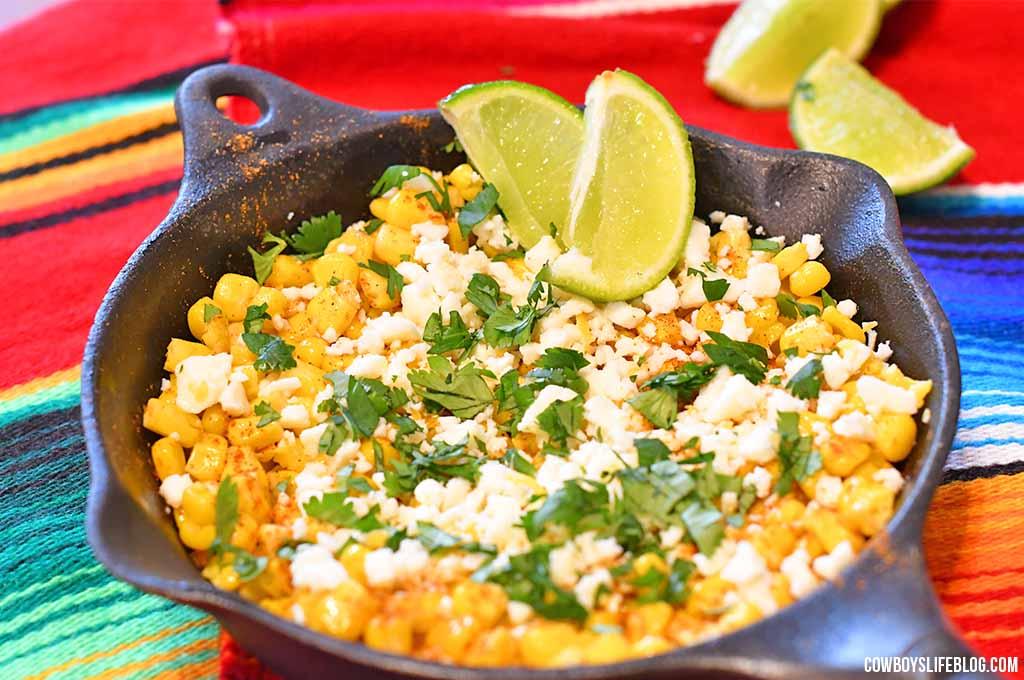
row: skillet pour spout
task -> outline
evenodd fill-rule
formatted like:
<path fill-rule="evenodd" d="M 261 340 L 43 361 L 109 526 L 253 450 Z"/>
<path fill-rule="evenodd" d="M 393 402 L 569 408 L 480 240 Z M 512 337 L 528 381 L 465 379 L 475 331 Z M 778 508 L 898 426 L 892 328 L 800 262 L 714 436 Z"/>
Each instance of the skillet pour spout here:
<path fill-rule="evenodd" d="M 866 658 L 880 656 L 970 656 L 942 614 L 926 575 L 921 548 L 921 525 L 955 432 L 960 390 L 959 364 L 949 323 L 902 243 L 896 203 L 883 179 L 864 165 L 836 157 L 752 146 L 697 128 L 689 128 L 696 168 L 698 214 L 718 209 L 747 216 L 773 234 L 799 239 L 801 233 L 822 233 L 830 248 L 824 256 L 837 294 L 856 298 L 896 349 L 895 360 L 913 376 L 935 381 L 927 405 L 932 417 L 906 464 L 909 479 L 885 533 L 873 539 L 840 579 L 768 618 L 732 634 L 660 656 L 613 665 L 544 670 L 459 668 L 391 655 L 323 635 L 276 616 L 205 581 L 187 557 L 161 499 L 148 456 L 148 437 L 141 427 L 141 404 L 158 389 L 162 374 L 153 354 L 172 337 L 184 337 L 187 303 L 207 293 L 222 274 L 251 267 L 246 251 L 268 228 L 277 231 L 301 218 L 335 209 L 350 221 L 364 213 L 367 189 L 388 165 L 410 162 L 448 171 L 465 158 L 442 150 L 454 134 L 435 111 L 371 112 L 328 101 L 267 73 L 242 66 L 212 66 L 191 74 L 177 93 L 176 108 L 184 135 L 185 169 L 180 194 L 168 216 L 131 257 L 106 294 L 90 334 L 83 363 L 82 414 L 91 469 L 87 530 L 95 556 L 113 575 L 143 590 L 208 611 L 245 647 L 286 678 L 500 678 L 843 678 L 864 675 Z M 261 109 L 260 119 L 247 127 L 228 120 L 214 106 L 218 96 L 247 96 Z M 958 678 L 995 677 L 978 673 L 959 673 Z"/>

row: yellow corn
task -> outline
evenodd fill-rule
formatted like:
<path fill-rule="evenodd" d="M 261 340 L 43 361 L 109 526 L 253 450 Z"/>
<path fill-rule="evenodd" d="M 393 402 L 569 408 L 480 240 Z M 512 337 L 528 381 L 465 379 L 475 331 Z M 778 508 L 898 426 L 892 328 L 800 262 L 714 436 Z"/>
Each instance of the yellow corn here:
<path fill-rule="evenodd" d="M 180 443 L 169 437 L 162 437 L 152 444 L 151 455 L 158 478 L 162 480 L 171 475 L 182 474 L 185 470 L 185 459 L 183 449 Z"/>
<path fill-rule="evenodd" d="M 331 281 L 336 279 L 338 282 L 346 280 L 354 284 L 358 282 L 359 266 L 355 259 L 351 256 L 338 252 L 328 253 L 313 261 L 311 267 L 315 283 L 322 288 L 328 287 Z"/>
<path fill-rule="evenodd" d="M 173 402 L 152 398 L 147 401 L 143 416 L 143 426 L 147 429 L 158 434 L 176 439 L 184 447 L 192 447 L 202 432 L 200 419 L 197 415 L 186 413 L 179 408 Z"/>
<path fill-rule="evenodd" d="M 300 287 L 312 282 L 312 275 L 309 267 L 295 256 L 289 255 L 278 255 L 274 260 L 270 274 L 265 281 L 265 285 L 276 288 Z"/>
<path fill-rule="evenodd" d="M 854 469 L 869 458 L 871 453 L 871 448 L 869 444 L 863 441 L 834 434 L 822 447 L 823 466 L 829 474 L 842 477 L 850 476 Z"/>
<path fill-rule="evenodd" d="M 882 530 L 893 513 L 895 494 L 888 488 L 876 482 L 853 477 L 844 482 L 837 509 L 839 518 L 845 526 L 870 537 Z"/>
<path fill-rule="evenodd" d="M 723 323 L 721 316 L 715 307 L 714 303 L 706 302 L 699 308 L 695 324 L 696 328 L 701 331 L 720 331 Z"/>
<path fill-rule="evenodd" d="M 392 266 L 396 266 L 402 261 L 411 259 L 416 249 L 416 240 L 408 230 L 397 227 L 386 222 L 374 233 L 374 255 L 376 259 Z"/>
<path fill-rule="evenodd" d="M 192 356 L 205 356 L 213 354 L 210 348 L 203 344 L 175 338 L 168 343 L 165 357 L 164 370 L 174 372 L 180 362 L 185 359 Z"/>
<path fill-rule="evenodd" d="M 254 278 L 233 273 L 229 273 L 222 276 L 216 285 L 213 296 L 215 304 L 220 308 L 227 319 L 232 322 L 243 321 L 247 308 L 260 288 L 260 284 Z"/>
<path fill-rule="evenodd" d="M 907 457 L 915 444 L 917 432 L 917 426 L 912 416 L 905 414 L 892 414 L 886 413 L 875 417 L 875 448 L 889 462 L 899 462 Z"/>
<path fill-rule="evenodd" d="M 373 251 L 373 236 L 360 229 L 347 229 L 342 235 L 329 243 L 324 253 L 334 253 L 338 252 L 347 254 L 358 263 L 365 263 L 371 258 Z"/>
<path fill-rule="evenodd" d="M 321 369 L 326 357 L 326 352 L 327 344 L 322 338 L 316 337 L 307 337 L 299 341 L 295 346 L 295 358 L 306 362 Z"/>
<path fill-rule="evenodd" d="M 187 319 L 190 331 L 195 338 L 201 340 L 208 327 L 207 316 L 207 307 L 217 307 L 212 298 L 204 296 L 191 306 L 187 314 Z M 213 309 L 209 310 L 216 315 L 210 318 L 211 321 L 218 316 L 222 316 L 220 312 Z"/>
<path fill-rule="evenodd" d="M 820 291 L 829 283 L 831 276 L 827 268 L 818 261 L 807 261 L 800 265 L 789 277 L 789 283 L 792 293 L 799 297 L 810 296 Z"/>
<path fill-rule="evenodd" d="M 778 267 L 780 279 L 784 279 L 789 276 L 808 260 L 808 255 L 806 246 L 801 242 L 789 246 L 783 249 L 773 257 L 773 263 Z"/>
<path fill-rule="evenodd" d="M 256 305 L 267 304 L 266 312 L 270 317 L 283 315 L 288 305 L 288 300 L 279 289 L 265 286 L 262 286 L 256 293 L 251 300 L 250 305 Z M 267 323 L 265 323 L 263 328 L 267 328 Z"/>
<path fill-rule="evenodd" d="M 202 429 L 206 432 L 223 436 L 227 430 L 228 417 L 223 408 L 219 404 L 216 404 L 206 409 L 201 416 Z"/>
<path fill-rule="evenodd" d="M 831 349 L 836 342 L 830 326 L 818 316 L 811 316 L 796 322 L 787 328 L 782 334 L 779 340 L 780 350 L 796 349 L 799 355 L 803 356 L 809 353 L 824 353 Z"/>
<path fill-rule="evenodd" d="M 407 654 L 411 652 L 413 643 L 413 633 L 411 624 L 406 620 L 382 615 L 378 615 L 368 621 L 364 635 L 364 642 L 368 647 L 395 654 Z"/>
<path fill-rule="evenodd" d="M 333 287 L 325 288 L 314 297 L 307 306 L 306 313 L 319 333 L 322 334 L 332 327 L 336 333 L 340 335 L 346 330 L 358 311 L 359 305 L 359 296 L 350 281 L 345 280 Z"/>
<path fill-rule="evenodd" d="M 829 306 L 822 311 L 822 319 L 828 323 L 837 331 L 847 338 L 863 343 L 866 341 L 866 336 L 861 326 L 839 312 L 835 306 Z"/>
<path fill-rule="evenodd" d="M 283 429 L 278 422 L 272 422 L 262 427 L 258 426 L 260 416 L 251 416 L 243 418 L 235 419 L 230 422 L 228 428 L 228 439 L 233 446 L 244 447 L 249 447 L 255 450 L 269 446 L 280 440 L 283 435 Z"/>
<path fill-rule="evenodd" d="M 359 291 L 370 308 L 380 310 L 391 310 L 399 303 L 399 295 L 392 299 L 387 290 L 387 280 L 383 277 L 372 271 L 362 268 L 359 274 Z"/>
<path fill-rule="evenodd" d="M 471 201 L 482 188 L 482 179 L 478 176 L 474 179 L 475 173 L 470 165 L 464 163 L 454 168 L 448 176 L 448 180 L 459 192 L 464 201 Z"/>
<path fill-rule="evenodd" d="M 203 481 L 219 481 L 227 459 L 227 441 L 220 435 L 204 433 L 198 439 L 189 457 L 185 470 L 195 479 Z"/>
<path fill-rule="evenodd" d="M 368 622 L 376 612 L 376 601 L 362 584 L 350 580 L 344 582 L 336 588 L 324 595 L 317 595 L 307 610 L 307 623 L 316 630 L 341 639 L 351 641 L 359 639 Z"/>

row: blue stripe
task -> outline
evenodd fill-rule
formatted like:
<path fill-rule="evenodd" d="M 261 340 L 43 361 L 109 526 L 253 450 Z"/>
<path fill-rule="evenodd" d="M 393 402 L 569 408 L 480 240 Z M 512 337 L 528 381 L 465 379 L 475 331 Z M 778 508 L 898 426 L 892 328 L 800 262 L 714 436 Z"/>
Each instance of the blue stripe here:
<path fill-rule="evenodd" d="M 901 197 L 898 201 L 900 212 L 917 216 L 965 217 L 982 216 L 1017 215 L 1024 214 L 1024 196 L 995 197 L 991 196 L 936 194 L 921 194 L 923 195 Z"/>

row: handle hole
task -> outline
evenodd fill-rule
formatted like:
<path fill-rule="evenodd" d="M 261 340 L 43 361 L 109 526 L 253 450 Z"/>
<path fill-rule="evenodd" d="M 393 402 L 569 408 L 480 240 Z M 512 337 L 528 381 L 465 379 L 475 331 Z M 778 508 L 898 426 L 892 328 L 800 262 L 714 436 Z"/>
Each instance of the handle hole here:
<path fill-rule="evenodd" d="M 218 110 L 224 117 L 239 125 L 246 126 L 251 126 L 257 123 L 266 113 L 256 101 L 243 95 L 230 94 L 217 97 L 215 103 Z"/>

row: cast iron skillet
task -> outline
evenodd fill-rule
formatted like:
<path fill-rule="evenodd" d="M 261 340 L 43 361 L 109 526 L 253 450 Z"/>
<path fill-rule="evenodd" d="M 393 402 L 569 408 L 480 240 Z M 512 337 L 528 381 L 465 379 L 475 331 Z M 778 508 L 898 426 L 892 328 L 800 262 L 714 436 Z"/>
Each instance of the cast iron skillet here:
<path fill-rule="evenodd" d="M 882 337 L 893 340 L 895 359 L 911 376 L 931 378 L 936 384 L 927 404 L 932 416 L 906 466 L 911 476 L 886 534 L 874 539 L 838 584 L 827 586 L 774 616 L 725 637 L 658 657 L 614 665 L 551 671 L 461 669 L 395 656 L 324 636 L 273 615 L 205 581 L 187 557 L 161 499 L 148 455 L 149 436 L 141 429 L 142 404 L 159 389 L 163 349 L 171 337 L 188 337 L 185 315 L 190 302 L 209 292 L 222 273 L 252 269 L 246 250 L 265 230 L 293 226 L 303 217 L 335 209 L 349 221 L 364 214 L 368 189 L 388 164 L 411 163 L 449 170 L 464 158 L 441 149 L 454 135 L 436 112 L 370 112 L 325 100 L 265 72 L 240 66 L 212 66 L 190 75 L 177 93 L 176 108 L 184 135 L 185 165 L 180 194 L 168 216 L 134 254 L 113 283 L 95 319 L 85 353 L 82 384 L 82 415 L 91 467 L 87 528 L 93 552 L 113 575 L 141 589 L 212 612 L 244 647 L 256 654 L 273 669 L 291 677 L 387 678 L 400 676 L 472 679 L 510 678 L 717 677 L 811 678 L 859 675 L 867 655 L 968 655 L 943 618 L 925 573 L 920 540 L 923 519 L 954 434 L 961 388 L 957 355 L 948 320 L 902 244 L 897 206 L 886 183 L 868 167 L 835 157 L 755 147 L 693 127 L 689 130 L 696 164 L 698 215 L 717 209 L 747 216 L 770 232 L 792 238 L 811 231 L 823 233 L 833 295 L 856 298 L 865 317 L 879 320 Z M 217 97 L 230 94 L 246 96 L 258 105 L 263 116 L 252 126 L 240 126 L 223 117 L 213 105 Z"/>

